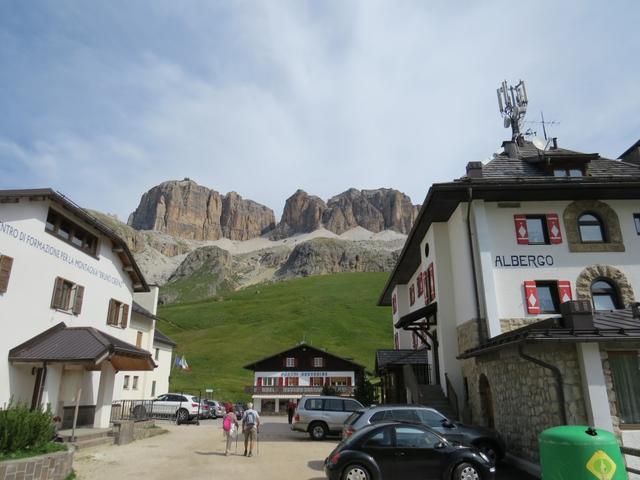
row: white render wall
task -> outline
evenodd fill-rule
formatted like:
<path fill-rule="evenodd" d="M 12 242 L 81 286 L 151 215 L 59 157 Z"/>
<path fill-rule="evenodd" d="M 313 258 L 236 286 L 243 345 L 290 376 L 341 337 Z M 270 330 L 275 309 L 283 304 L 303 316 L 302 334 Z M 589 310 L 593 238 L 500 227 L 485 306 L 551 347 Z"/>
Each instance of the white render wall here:
<path fill-rule="evenodd" d="M 156 341 L 151 351 L 154 356 L 154 360 L 158 366 L 153 372 L 148 372 L 148 378 L 145 389 L 145 398 L 154 398 L 151 394 L 152 382 L 156 381 L 155 397 L 169 392 L 169 381 L 172 365 L 172 359 L 173 349 L 168 345 Z M 155 348 L 159 348 L 159 356 L 158 360 L 155 360 Z"/>
<path fill-rule="evenodd" d="M 124 330 L 106 324 L 109 299 L 114 298 L 131 305 L 132 299 L 131 279 L 124 271 L 120 259 L 112 252 L 110 240 L 83 222 L 77 221 L 85 228 L 99 237 L 99 255 L 96 259 L 45 231 L 45 223 L 49 207 L 49 201 L 29 201 L 24 199 L 15 204 L 0 204 L 0 253 L 14 258 L 12 270 L 7 292 L 0 295 L 0 318 L 2 322 L 0 341 L 0 352 L 4 352 L 0 360 L 0 405 L 8 402 L 11 396 L 30 402 L 33 389 L 34 378 L 30 366 L 10 367 L 7 356 L 9 350 L 61 322 L 65 322 L 67 326 L 91 326 L 129 342 L 129 329 Z M 77 316 L 51 309 L 50 305 L 55 278 L 59 276 L 84 286 L 85 290 L 81 314 Z M 83 401 L 95 404 L 99 372 L 86 373 L 91 379 L 92 387 L 83 389 Z M 60 253 L 55 256 L 31 245 L 37 239 Z M 66 373 L 54 372 L 48 377 L 45 389 L 55 381 L 56 375 L 64 377 Z M 74 219 L 70 214 L 55 204 L 55 209 Z M 59 400 L 72 401 L 65 397 Z M 90 273 L 87 269 L 93 270 L 96 274 Z"/>

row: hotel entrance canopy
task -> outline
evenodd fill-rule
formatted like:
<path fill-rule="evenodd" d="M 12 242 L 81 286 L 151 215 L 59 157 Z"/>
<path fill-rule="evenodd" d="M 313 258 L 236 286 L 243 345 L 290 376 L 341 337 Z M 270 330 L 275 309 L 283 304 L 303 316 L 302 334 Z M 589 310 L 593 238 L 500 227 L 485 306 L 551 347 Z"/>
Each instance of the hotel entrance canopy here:
<path fill-rule="evenodd" d="M 8 351 L 9 361 L 14 364 L 46 364 L 59 363 L 81 365 L 88 370 L 100 370 L 100 365 L 108 360 L 116 371 L 152 371 L 156 366 L 152 359 L 151 353 L 92 327 L 68 327 L 62 322 Z"/>

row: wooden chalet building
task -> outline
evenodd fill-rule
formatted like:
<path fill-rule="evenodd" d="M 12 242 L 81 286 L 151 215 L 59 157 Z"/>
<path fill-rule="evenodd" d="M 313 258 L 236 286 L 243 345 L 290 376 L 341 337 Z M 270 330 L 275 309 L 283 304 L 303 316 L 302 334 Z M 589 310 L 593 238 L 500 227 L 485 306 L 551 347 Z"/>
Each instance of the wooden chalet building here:
<path fill-rule="evenodd" d="M 330 353 L 325 350 L 313 347 L 304 343 L 300 343 L 294 347 L 259 360 L 243 367 L 254 372 L 253 384 L 245 388 L 245 393 L 251 394 L 255 409 L 262 413 L 279 413 L 284 405 L 290 400 L 296 401 L 304 395 L 321 395 L 324 386 L 329 386 L 336 390 L 339 395 L 353 396 L 355 389 L 355 385 L 361 381 L 364 375 L 364 366 L 354 362 L 350 359 L 341 357 Z"/>

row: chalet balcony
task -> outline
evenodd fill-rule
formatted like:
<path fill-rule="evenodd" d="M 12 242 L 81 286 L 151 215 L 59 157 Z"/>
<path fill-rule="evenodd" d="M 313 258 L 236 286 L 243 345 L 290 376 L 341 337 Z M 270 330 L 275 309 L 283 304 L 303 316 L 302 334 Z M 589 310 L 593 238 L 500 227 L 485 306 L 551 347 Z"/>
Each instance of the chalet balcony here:
<path fill-rule="evenodd" d="M 289 394 L 316 395 L 321 395 L 324 386 L 247 386 L 244 390 L 245 393 L 250 394 L 254 394 L 281 395 L 285 396 Z M 338 392 L 339 395 L 352 396 L 354 393 L 354 386 L 331 386 L 331 388 Z"/>

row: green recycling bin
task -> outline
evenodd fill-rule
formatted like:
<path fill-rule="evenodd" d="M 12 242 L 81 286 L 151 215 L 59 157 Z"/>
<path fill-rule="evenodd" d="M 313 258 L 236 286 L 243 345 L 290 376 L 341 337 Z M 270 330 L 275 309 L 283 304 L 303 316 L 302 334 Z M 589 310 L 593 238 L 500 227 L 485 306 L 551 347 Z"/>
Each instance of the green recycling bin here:
<path fill-rule="evenodd" d="M 625 463 L 616 437 L 610 432 L 602 429 L 596 429 L 586 426 L 558 426 L 543 431 L 538 437 L 542 480 L 628 480 Z"/>

